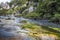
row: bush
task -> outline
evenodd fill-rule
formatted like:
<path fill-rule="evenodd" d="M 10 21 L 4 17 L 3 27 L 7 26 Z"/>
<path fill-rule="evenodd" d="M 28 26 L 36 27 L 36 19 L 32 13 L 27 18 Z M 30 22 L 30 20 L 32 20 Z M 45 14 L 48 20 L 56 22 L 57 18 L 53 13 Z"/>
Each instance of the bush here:
<path fill-rule="evenodd" d="M 35 12 L 30 12 L 32 13 L 29 13 L 25 16 L 28 18 L 35 19 L 39 19 L 39 14 Z"/>
<path fill-rule="evenodd" d="M 22 21 L 19 22 L 21 23 L 27 23 L 27 21 L 26 20 L 22 20 Z"/>

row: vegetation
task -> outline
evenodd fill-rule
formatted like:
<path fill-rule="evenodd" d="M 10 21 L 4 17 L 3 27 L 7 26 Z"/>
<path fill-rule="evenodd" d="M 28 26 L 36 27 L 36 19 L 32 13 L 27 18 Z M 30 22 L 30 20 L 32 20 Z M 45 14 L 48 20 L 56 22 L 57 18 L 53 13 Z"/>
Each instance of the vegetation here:
<path fill-rule="evenodd" d="M 10 9 L 5 9 L 0 6 L 0 15 L 9 15 L 9 14 L 13 14 L 16 13 L 17 14 L 17 13 L 21 13 L 19 15 L 17 15 L 18 17 L 25 17 L 25 18 L 34 19 L 34 20 L 40 20 L 40 19 L 43 19 L 44 20 L 46 19 L 46 20 L 50 20 L 50 22 L 54 22 L 54 23 L 60 24 L 60 0 L 11 0 L 11 2 L 10 3 L 8 3 L 10 7 Z M 33 37 L 36 37 L 36 39 L 38 40 L 37 37 L 40 37 L 41 35 L 47 35 L 48 34 L 50 36 L 51 35 L 51 36 L 54 35 L 54 37 L 56 37 L 56 38 L 59 37 L 60 38 L 60 28 L 54 28 L 54 27 L 50 27 L 50 26 L 43 26 L 43 25 L 38 25 L 34 23 L 31 23 L 24 20 L 21 21 L 20 23 L 22 23 L 22 25 L 21 25 L 22 29 L 28 30 L 29 32 L 28 34 Z M 29 12 L 29 10 L 27 11 L 24 10 L 28 8 L 29 9 L 30 6 L 33 6 L 34 7 L 34 11 L 31 12 Z M 26 6 L 23 6 L 24 4 L 26 4 Z M 31 2 L 31 3 L 30 2 Z M 32 3 L 33 2 L 33 3 Z M 1 9 L 2 8 L 2 9 Z M 25 11 L 25 12 L 24 11 Z M 24 13 L 23 12 L 24 12 Z M 59 39 L 60 40 L 60 39 Z"/>
<path fill-rule="evenodd" d="M 0 10 L 0 15 L 6 15 L 8 10 L 4 9 L 2 10 Z"/>
<path fill-rule="evenodd" d="M 59 23 L 60 21 L 59 14 L 60 16 L 59 8 L 60 8 L 58 0 L 44 0 L 46 1 L 40 0 L 39 3 L 39 4 L 37 12 L 40 14 L 41 14 L 40 17 L 51 20 L 53 23 L 53 21 L 57 23 Z M 44 3 L 44 4 L 43 5 L 43 3 Z"/>
<path fill-rule="evenodd" d="M 59 13 L 60 9 L 60 4 L 59 6 L 60 2 L 59 4 L 60 1 L 58 0 L 43 0 L 45 1 L 41 0 L 39 0 L 37 1 L 38 5 L 36 5 L 36 10 L 35 8 L 34 12 L 29 13 L 27 12 L 22 14 L 23 18 L 24 17 L 35 19 L 46 19 L 51 21 L 52 22 L 56 23 L 60 23 L 60 11 Z M 35 2 L 35 0 L 32 1 Z M 29 0 L 31 1 L 33 0 Z M 33 4 L 33 6 L 34 6 L 34 5 Z"/>
<path fill-rule="evenodd" d="M 26 20 L 22 20 L 22 21 L 19 22 L 21 23 L 27 23 L 27 21 Z"/>
<path fill-rule="evenodd" d="M 58 23 L 59 24 L 60 23 L 60 1 L 59 0 L 11 0 L 11 2 L 10 3 L 8 3 L 10 7 L 10 9 L 8 10 L 7 9 L 2 9 L 2 10 L 0 10 L 1 12 L 0 13 L 1 16 L 2 14 L 5 15 L 5 14 L 11 14 L 15 12 L 19 12 L 20 13 L 20 15 L 17 15 L 17 16 L 22 16 L 27 18 L 35 19 L 36 20 L 36 19 L 47 19 L 47 20 L 50 20 L 51 22 Z M 29 8 L 28 6 L 34 6 L 34 8 L 36 8 L 36 9 L 34 9 L 34 11 L 30 13 L 29 12 L 24 12 L 23 14 L 22 12 L 24 11 L 25 9 Z M 29 5 L 29 3 L 26 3 L 26 2 L 32 1 L 33 2 L 33 4 Z M 22 5 L 26 4 L 27 6 L 26 7 L 22 7 Z M 39 3 L 35 5 L 34 3 Z M 11 6 L 14 5 L 14 7 Z M 37 6 L 35 7 L 35 6 Z M 1 7 L 0 7 L 1 8 Z M 22 14 L 21 14 L 22 13 Z"/>
<path fill-rule="evenodd" d="M 60 37 L 60 31 L 59 30 L 60 28 L 56 28 L 52 27 L 48 26 L 50 27 L 42 26 L 32 23 L 25 23 L 21 25 L 22 29 L 29 30 L 31 32 L 27 33 L 31 36 L 36 37 L 36 38 L 41 36 L 42 35 L 46 35 L 47 34 L 53 36 L 54 34 L 54 37 Z M 37 40 L 38 40 L 38 39 L 37 38 Z"/>
<path fill-rule="evenodd" d="M 10 4 L 12 5 L 13 3 L 16 7 L 16 5 L 20 5 L 18 6 L 25 4 L 27 0 L 11 0 Z"/>
<path fill-rule="evenodd" d="M 22 16 L 26 18 L 33 19 L 39 19 L 39 14 L 35 13 L 36 12 L 32 12 L 30 13 L 26 13 L 28 14 L 24 13 L 19 16 Z"/>

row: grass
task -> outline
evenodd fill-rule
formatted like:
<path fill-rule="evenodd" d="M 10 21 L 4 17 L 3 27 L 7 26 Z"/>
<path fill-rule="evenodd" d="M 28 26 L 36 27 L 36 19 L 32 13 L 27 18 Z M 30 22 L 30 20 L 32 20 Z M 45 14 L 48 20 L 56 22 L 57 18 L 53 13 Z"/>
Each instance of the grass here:
<path fill-rule="evenodd" d="M 49 34 L 47 35 L 52 36 L 60 38 L 60 28 L 56 28 L 48 26 L 49 27 L 45 26 L 41 26 L 33 23 L 27 22 L 24 23 L 24 21 L 22 25 L 21 24 L 22 29 L 28 30 L 29 31 L 28 35 L 35 37 L 39 37 L 41 35 L 46 35 Z"/>

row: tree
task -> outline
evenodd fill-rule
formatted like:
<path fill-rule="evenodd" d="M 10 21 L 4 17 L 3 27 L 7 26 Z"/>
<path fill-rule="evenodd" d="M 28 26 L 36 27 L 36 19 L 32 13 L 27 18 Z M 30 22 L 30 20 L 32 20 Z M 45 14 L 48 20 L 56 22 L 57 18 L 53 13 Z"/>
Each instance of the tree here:
<path fill-rule="evenodd" d="M 7 15 L 7 11 L 9 11 L 7 9 L 3 9 L 1 10 L 0 11 L 0 15 Z"/>
<path fill-rule="evenodd" d="M 17 5 L 21 6 L 21 5 L 26 3 L 27 0 L 11 0 L 11 3 L 15 4 L 13 5 Z"/>

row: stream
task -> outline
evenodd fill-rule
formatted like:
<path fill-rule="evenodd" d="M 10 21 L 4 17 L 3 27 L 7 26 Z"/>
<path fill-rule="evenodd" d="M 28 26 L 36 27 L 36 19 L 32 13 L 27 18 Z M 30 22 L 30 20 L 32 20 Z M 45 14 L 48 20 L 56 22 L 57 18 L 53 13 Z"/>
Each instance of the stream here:
<path fill-rule="evenodd" d="M 33 22 L 37 23 L 37 22 L 32 20 L 26 19 L 21 17 L 21 18 L 13 17 L 14 19 L 13 21 L 12 19 L 10 20 L 1 19 L 0 17 L 1 22 L 0 23 L 0 37 L 4 37 L 5 38 L 10 37 L 18 37 L 18 36 L 22 38 L 16 40 L 35 40 L 36 39 L 32 38 L 28 35 L 25 33 L 29 32 L 29 31 L 21 29 L 22 28 L 17 25 L 18 24 L 20 25 L 22 23 L 19 23 L 21 20 L 26 20 L 30 22 L 31 22 L 35 23 Z M 55 40 L 55 38 L 51 37 L 50 38 L 47 34 L 47 36 L 43 36 L 42 35 L 41 40 Z M 40 24 L 42 25 L 41 22 Z M 13 39 L 15 40 L 17 39 Z M 2 38 L 0 38 L 0 39 L 1 39 Z M 4 40 L 5 40 L 6 39 L 4 39 Z M 7 38 L 7 40 L 8 40 L 8 39 Z M 39 38 L 39 40 L 40 40 L 40 39 Z"/>

